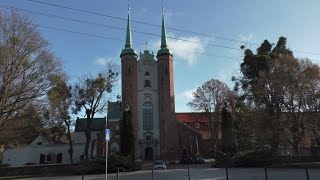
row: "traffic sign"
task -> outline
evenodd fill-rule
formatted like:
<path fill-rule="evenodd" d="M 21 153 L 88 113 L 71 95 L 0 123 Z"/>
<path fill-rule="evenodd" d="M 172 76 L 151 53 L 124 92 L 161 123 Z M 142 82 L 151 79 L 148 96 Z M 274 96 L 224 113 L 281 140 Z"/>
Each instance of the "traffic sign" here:
<path fill-rule="evenodd" d="M 105 129 L 106 141 L 107 142 L 111 141 L 110 140 L 111 134 L 110 129 Z"/>

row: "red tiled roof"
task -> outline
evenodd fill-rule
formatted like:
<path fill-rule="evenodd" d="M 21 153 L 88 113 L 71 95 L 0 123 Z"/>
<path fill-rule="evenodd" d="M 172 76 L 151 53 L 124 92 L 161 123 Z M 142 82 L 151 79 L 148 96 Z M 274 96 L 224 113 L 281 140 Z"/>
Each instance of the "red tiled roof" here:
<path fill-rule="evenodd" d="M 208 119 L 204 113 L 176 113 L 176 120 L 177 120 L 183 123 L 186 122 L 208 122 Z"/>

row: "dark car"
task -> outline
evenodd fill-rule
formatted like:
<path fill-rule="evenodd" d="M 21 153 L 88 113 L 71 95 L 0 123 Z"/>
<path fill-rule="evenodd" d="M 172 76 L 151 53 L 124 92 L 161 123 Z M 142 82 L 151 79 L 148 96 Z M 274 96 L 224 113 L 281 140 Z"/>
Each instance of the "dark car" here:
<path fill-rule="evenodd" d="M 24 165 L 37 165 L 37 164 L 33 162 L 29 162 Z"/>
<path fill-rule="evenodd" d="M 197 154 L 199 155 L 195 155 L 194 163 L 195 162 L 197 164 L 201 164 L 205 163 L 205 161 L 203 157 L 204 156 Z"/>

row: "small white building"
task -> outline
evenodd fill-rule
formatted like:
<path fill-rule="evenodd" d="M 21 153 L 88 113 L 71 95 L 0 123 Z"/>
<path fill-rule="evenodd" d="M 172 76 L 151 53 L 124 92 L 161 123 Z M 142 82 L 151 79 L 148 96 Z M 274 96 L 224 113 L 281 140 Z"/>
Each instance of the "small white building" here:
<path fill-rule="evenodd" d="M 43 135 L 39 135 L 33 142 L 28 145 L 24 146 L 17 147 L 4 149 L 2 157 L 2 164 L 8 164 L 11 166 L 40 165 L 47 164 L 71 164 L 69 152 L 70 146 L 66 137 L 61 137 L 60 142 L 53 142 L 49 140 Z M 89 145 L 88 156 L 91 157 L 101 156 L 105 156 L 104 131 L 105 127 L 106 117 L 102 118 L 95 118 L 93 119 L 91 135 L 91 141 Z M 86 119 L 81 119 L 77 118 L 77 119 L 74 135 L 72 139 L 73 149 L 73 163 L 79 163 L 84 157 L 84 152 L 86 139 L 85 135 L 86 125 Z"/>
<path fill-rule="evenodd" d="M 40 165 L 43 164 L 70 164 L 70 158 L 68 150 L 69 150 L 70 146 L 69 144 L 58 143 L 52 143 L 46 138 L 42 135 L 39 135 L 32 143 L 26 146 L 6 149 L 4 150 L 3 155 L 2 164 L 8 164 L 11 166 Z M 80 162 L 80 158 L 84 151 L 84 143 L 78 144 L 73 144 L 73 159 L 74 163 Z"/>

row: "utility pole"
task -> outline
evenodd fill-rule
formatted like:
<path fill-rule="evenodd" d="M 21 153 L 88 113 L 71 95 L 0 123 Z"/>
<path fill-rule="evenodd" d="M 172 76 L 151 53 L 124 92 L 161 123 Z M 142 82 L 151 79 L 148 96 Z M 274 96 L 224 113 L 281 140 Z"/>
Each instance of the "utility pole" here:
<path fill-rule="evenodd" d="M 106 178 L 105 179 L 107 180 L 107 170 L 108 156 L 108 143 L 110 140 L 111 132 L 110 134 L 110 129 L 105 129 L 105 134 L 106 138 L 105 139 L 106 143 L 105 141 L 106 147 L 105 146 L 106 149 L 106 153 L 105 158 L 106 156 L 105 160 L 106 158 L 106 177 L 105 175 Z"/>

